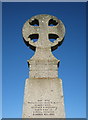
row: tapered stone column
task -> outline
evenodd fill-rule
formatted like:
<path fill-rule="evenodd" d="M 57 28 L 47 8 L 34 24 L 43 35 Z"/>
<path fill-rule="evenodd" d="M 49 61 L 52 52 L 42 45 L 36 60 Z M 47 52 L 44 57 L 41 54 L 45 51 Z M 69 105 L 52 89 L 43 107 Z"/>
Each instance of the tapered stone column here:
<path fill-rule="evenodd" d="M 26 44 L 28 46 L 33 50 L 35 51 L 35 53 L 33 57 L 29 60 L 28 59 L 28 64 L 30 69 L 29 76 L 31 76 L 27 79 L 26 79 L 24 95 L 23 116 L 23 118 L 65 118 L 64 101 L 62 84 L 62 80 L 58 78 L 58 71 L 59 63 L 60 61 L 54 57 L 51 51 L 55 50 L 62 42 L 64 38 L 65 32 L 65 28 L 62 22 L 55 17 L 50 15 L 37 15 L 28 20 L 24 25 L 22 31 L 23 37 Z M 55 41 L 51 42 L 52 38 Z"/>

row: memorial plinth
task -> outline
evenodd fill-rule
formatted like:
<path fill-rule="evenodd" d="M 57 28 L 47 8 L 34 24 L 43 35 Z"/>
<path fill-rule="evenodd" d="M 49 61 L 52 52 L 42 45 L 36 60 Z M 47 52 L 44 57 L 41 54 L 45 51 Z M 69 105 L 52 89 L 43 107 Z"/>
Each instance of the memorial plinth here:
<path fill-rule="evenodd" d="M 62 22 L 55 17 L 50 15 L 37 15 L 28 20 L 24 25 L 22 31 L 23 37 L 26 44 L 28 46 L 33 50 L 35 51 L 35 53 L 33 57 L 29 60 L 28 61 L 28 65 L 30 69 L 29 76 L 29 77 L 30 78 L 26 79 L 24 97 L 23 114 L 23 118 L 65 118 L 64 103 L 63 91 L 62 84 L 62 80 L 58 78 L 58 71 L 59 63 L 60 61 L 53 56 L 52 51 L 56 49 L 62 42 L 64 38 L 65 32 L 65 28 Z M 54 41 L 52 42 L 49 40 L 53 39 Z M 33 41 L 36 39 L 38 41 Z"/>

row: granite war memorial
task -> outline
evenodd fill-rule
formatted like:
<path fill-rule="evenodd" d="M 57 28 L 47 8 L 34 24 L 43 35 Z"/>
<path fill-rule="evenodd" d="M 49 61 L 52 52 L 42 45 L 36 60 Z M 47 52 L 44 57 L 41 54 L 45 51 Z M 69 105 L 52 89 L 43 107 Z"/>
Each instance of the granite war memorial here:
<path fill-rule="evenodd" d="M 59 77 L 58 79 L 58 69 L 60 61 L 56 58 L 54 56 L 51 52 L 58 48 L 62 43 L 65 35 L 65 29 L 64 25 L 61 20 L 60 20 L 54 16 L 49 15 L 45 14 L 40 14 L 42 15 L 38 15 L 34 16 L 27 21 L 26 22 L 23 27 L 22 32 L 23 37 L 24 41 L 28 47 L 31 47 L 29 48 L 35 51 L 35 52 L 34 56 L 27 61 L 30 69 L 29 74 L 30 78 L 26 79 L 25 86 L 24 95 L 23 114 L 22 118 L 65 118 L 64 98 L 63 93 L 62 81 Z"/>

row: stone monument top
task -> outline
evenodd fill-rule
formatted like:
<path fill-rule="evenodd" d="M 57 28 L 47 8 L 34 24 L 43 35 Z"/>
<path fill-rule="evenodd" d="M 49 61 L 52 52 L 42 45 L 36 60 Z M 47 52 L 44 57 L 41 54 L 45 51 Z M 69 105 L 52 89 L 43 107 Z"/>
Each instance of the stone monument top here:
<path fill-rule="evenodd" d="M 54 16 L 49 15 L 45 14 L 41 14 L 43 15 L 37 15 L 28 20 L 24 25 L 22 31 L 23 36 L 25 44 L 28 46 L 33 50 L 35 51 L 35 55 L 29 60 L 28 61 L 28 65 L 30 65 L 30 77 L 34 78 L 35 77 L 39 78 L 44 77 L 50 77 L 50 78 L 58 76 L 57 75 L 57 70 L 58 72 L 57 66 L 57 64 L 58 66 L 60 61 L 55 58 L 51 52 L 52 51 L 56 49 L 62 42 L 64 38 L 65 32 L 65 28 L 61 20 L 58 19 Z M 54 41 L 49 41 L 52 40 Z"/>
<path fill-rule="evenodd" d="M 36 48 L 51 48 L 52 50 L 57 48 L 56 46 L 60 45 L 63 40 L 65 33 L 65 28 L 62 22 L 55 17 L 50 15 L 46 15 L 42 14 L 44 15 L 39 15 L 35 16 L 30 19 L 25 23 L 22 31 L 24 40 L 25 40 L 26 44 L 32 48 L 34 51 L 35 49 Z M 38 39 L 38 41 L 34 42 L 33 43 L 32 39 Z M 53 42 L 52 42 L 48 39 L 57 39 Z"/>

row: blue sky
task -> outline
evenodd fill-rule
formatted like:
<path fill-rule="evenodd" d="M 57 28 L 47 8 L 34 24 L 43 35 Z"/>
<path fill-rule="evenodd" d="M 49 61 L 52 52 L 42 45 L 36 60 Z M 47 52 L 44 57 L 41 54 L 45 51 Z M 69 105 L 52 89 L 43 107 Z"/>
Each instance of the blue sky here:
<path fill-rule="evenodd" d="M 3 75 L 2 73 L 3 77 L 2 83 L 3 91 L 2 99 L 3 97 L 3 117 L 6 118 L 20 118 L 22 115 L 22 110 L 24 91 L 25 79 L 28 78 L 29 72 L 27 64 L 27 60 L 31 58 L 34 54 L 34 52 L 26 46 L 22 38 L 22 30 L 21 32 L 24 23 L 30 18 L 35 15 L 40 14 L 48 14 L 53 15 L 57 17 L 61 20 L 62 20 L 65 25 L 66 29 L 66 33 L 65 38 L 63 43 L 58 49 L 53 52 L 54 56 L 58 58 L 61 61 L 58 73 L 59 73 L 59 78 L 61 78 L 63 83 L 63 89 L 64 93 L 66 117 L 69 118 L 85 118 L 86 116 L 86 28 L 85 30 L 86 24 L 86 8 L 85 3 L 81 2 L 77 3 L 71 3 L 67 2 L 67 3 L 63 2 L 53 3 L 45 2 L 47 3 L 39 2 L 36 3 L 28 2 L 27 3 L 23 2 L 15 3 L 17 2 L 13 3 L 3 3 L 2 14 L 2 20 L 3 24 L 2 28 L 3 36 L 2 42 L 3 52 L 3 71 L 2 69 Z"/>

